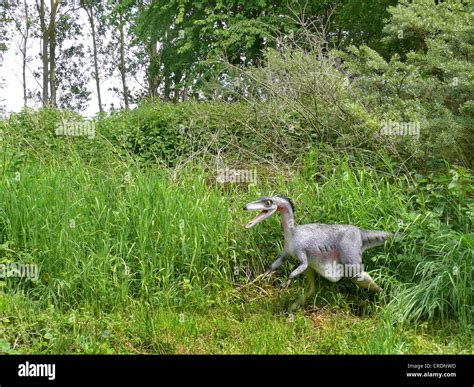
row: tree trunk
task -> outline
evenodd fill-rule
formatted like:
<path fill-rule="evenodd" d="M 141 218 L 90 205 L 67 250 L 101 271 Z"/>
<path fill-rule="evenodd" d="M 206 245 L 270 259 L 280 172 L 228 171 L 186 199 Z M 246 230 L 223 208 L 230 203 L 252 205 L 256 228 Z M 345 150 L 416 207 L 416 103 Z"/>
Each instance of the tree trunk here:
<path fill-rule="evenodd" d="M 151 44 L 150 55 L 150 64 L 148 73 L 149 79 L 149 89 L 150 101 L 154 101 L 157 96 L 158 89 L 159 83 L 158 74 L 158 62 L 157 45 L 156 41 Z"/>
<path fill-rule="evenodd" d="M 173 80 L 174 80 L 173 100 L 174 104 L 175 103 L 179 102 L 179 96 L 180 92 L 179 87 L 179 82 L 181 79 L 181 74 L 176 74 Z"/>
<path fill-rule="evenodd" d="M 126 82 L 126 77 L 125 54 L 125 43 L 123 19 L 121 12 L 118 19 L 120 24 L 119 28 L 120 32 L 120 64 L 119 68 L 121 75 L 123 91 L 125 109 L 128 110 L 129 108 L 128 94 L 128 90 Z"/>
<path fill-rule="evenodd" d="M 49 49 L 50 68 L 49 73 L 50 81 L 50 103 L 53 107 L 57 106 L 55 69 L 56 63 L 55 53 L 56 45 L 56 15 L 60 0 L 51 0 L 51 13 L 48 31 L 49 31 Z"/>
<path fill-rule="evenodd" d="M 24 0 L 25 23 L 25 33 L 23 37 L 22 58 L 22 70 L 23 92 L 24 106 L 26 109 L 28 101 L 26 81 L 26 76 L 27 54 L 27 45 L 29 34 L 29 15 L 27 2 L 28 1 Z"/>
<path fill-rule="evenodd" d="M 97 46 L 95 26 L 94 16 L 93 11 L 93 6 L 91 2 L 90 8 L 86 10 L 90 22 L 92 34 L 93 51 L 94 63 L 94 76 L 96 84 L 97 93 L 98 99 L 99 110 L 101 113 L 103 112 L 101 96 L 100 85 L 100 79 L 98 63 Z"/>
<path fill-rule="evenodd" d="M 184 86 L 183 86 L 181 90 L 181 102 L 184 102 L 186 100 L 188 91 L 188 87 Z"/>
<path fill-rule="evenodd" d="M 49 43 L 48 39 L 49 35 L 48 28 L 46 27 L 45 12 L 45 0 L 40 0 L 39 11 L 40 24 L 42 36 L 42 63 L 43 67 L 42 92 L 42 101 L 43 107 L 48 106 L 49 102 L 49 66 L 48 49 Z"/>
<path fill-rule="evenodd" d="M 55 58 L 55 50 L 56 46 L 55 41 L 55 24 L 54 22 L 53 27 L 50 31 L 49 41 L 50 51 L 49 49 L 50 69 L 50 105 L 54 107 L 58 106 L 57 105 L 56 96 L 56 90 L 55 67 L 56 63 Z"/>
<path fill-rule="evenodd" d="M 169 101 L 170 87 L 170 77 L 167 70 L 165 68 L 164 82 L 165 80 L 164 87 L 164 93 L 163 97 L 164 101 Z"/>

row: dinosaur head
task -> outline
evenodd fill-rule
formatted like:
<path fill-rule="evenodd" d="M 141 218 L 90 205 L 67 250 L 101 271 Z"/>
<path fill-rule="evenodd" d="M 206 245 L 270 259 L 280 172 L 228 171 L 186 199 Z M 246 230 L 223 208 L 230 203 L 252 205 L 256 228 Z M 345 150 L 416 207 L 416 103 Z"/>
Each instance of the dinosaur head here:
<path fill-rule="evenodd" d="M 256 217 L 245 226 L 247 228 L 251 228 L 265 219 L 270 217 L 275 211 L 280 210 L 280 211 L 284 208 L 290 207 L 293 212 L 293 205 L 290 199 L 286 197 L 280 196 L 274 196 L 272 197 L 262 197 L 255 201 L 249 203 L 244 206 L 244 211 L 253 211 L 257 210 L 261 211 Z"/>

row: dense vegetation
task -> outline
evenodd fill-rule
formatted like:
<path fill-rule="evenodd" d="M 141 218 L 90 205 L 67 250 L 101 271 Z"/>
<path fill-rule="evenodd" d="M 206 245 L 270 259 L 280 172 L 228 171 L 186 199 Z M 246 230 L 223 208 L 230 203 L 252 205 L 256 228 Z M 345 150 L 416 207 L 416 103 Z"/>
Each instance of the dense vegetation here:
<path fill-rule="evenodd" d="M 56 135 L 57 126 L 84 120 L 78 113 L 49 106 L 38 110 L 27 108 L 0 122 L 2 133 L 0 168 L 0 262 L 35 263 L 40 269 L 38 281 L 0 277 L 0 352 L 17 353 L 472 353 L 472 331 L 474 235 L 474 199 L 472 111 L 473 53 L 472 8 L 460 2 L 432 2 L 420 0 L 387 9 L 386 1 L 378 12 L 389 15 L 386 25 L 372 32 L 361 18 L 359 30 L 339 36 L 339 49 L 328 50 L 327 41 L 316 29 L 301 25 L 289 40 L 257 47 L 244 41 L 252 61 L 244 63 L 227 58 L 215 72 L 200 80 L 205 100 L 190 97 L 180 102 L 142 100 L 137 108 L 101 113 L 95 118 L 95 137 Z M 282 236 L 278 219 L 270 219 L 249 232 L 244 227 L 249 215 L 242 211 L 243 204 L 268 194 L 287 194 L 296 204 L 296 223 L 350 223 L 364 228 L 404 232 L 404 237 L 365 253 L 364 264 L 384 292 L 375 296 L 344 280 L 334 285 L 318 277 L 316 296 L 292 315 L 287 307 L 305 288 L 303 277 L 281 294 L 277 289 L 292 268 L 288 264 L 268 280 L 239 288 L 267 268 L 281 248 Z M 237 43 L 243 34 L 250 39 L 256 25 L 275 26 L 272 20 L 252 18 L 254 8 L 236 7 L 222 23 L 232 25 L 232 16 L 237 22 L 235 29 L 209 32 L 209 7 L 186 9 L 188 3 L 178 1 L 151 13 L 158 2 L 136 17 L 137 29 L 144 20 L 180 19 L 193 32 L 185 50 L 174 44 L 164 45 L 163 58 L 176 48 L 184 57 L 175 64 L 183 74 L 199 73 L 208 41 L 198 38 L 205 33 L 210 42 Z M 258 171 L 256 184 L 219 183 L 219 171 L 225 167 Z M 418 123 L 419 135 L 388 135 L 379 129 L 384 122 Z M 333 29 L 348 23 L 352 2 L 347 2 L 335 15 Z M 222 12 L 217 6 L 211 10 L 215 20 Z M 176 75 L 178 70 L 164 66 L 162 70 Z M 217 56 L 218 46 L 208 52 Z"/>

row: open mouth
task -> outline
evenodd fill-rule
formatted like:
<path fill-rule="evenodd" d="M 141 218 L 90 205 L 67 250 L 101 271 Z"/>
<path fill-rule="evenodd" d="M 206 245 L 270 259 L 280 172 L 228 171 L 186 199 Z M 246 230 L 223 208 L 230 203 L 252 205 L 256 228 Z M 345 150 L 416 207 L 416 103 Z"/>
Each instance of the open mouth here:
<path fill-rule="evenodd" d="M 247 229 L 252 227 L 259 222 L 268 216 L 269 212 L 268 210 L 263 210 L 251 221 L 245 226 Z"/>

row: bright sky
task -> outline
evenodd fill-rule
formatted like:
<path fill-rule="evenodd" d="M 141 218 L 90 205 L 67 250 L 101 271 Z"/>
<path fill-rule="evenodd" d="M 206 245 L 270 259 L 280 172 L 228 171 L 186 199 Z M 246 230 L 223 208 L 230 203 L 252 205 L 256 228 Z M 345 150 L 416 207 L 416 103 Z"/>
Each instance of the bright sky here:
<path fill-rule="evenodd" d="M 8 50 L 3 56 L 3 65 L 0 65 L 0 82 L 5 78 L 5 86 L 0 91 L 0 104 L 3 97 L 7 100 L 2 103 L 6 106 L 7 114 L 21 110 L 23 105 L 22 66 L 22 60 L 18 45 L 20 42 L 20 34 L 16 30 L 14 34 L 14 39 L 7 42 Z M 41 49 L 40 38 L 32 38 L 30 35 L 27 50 L 28 56 L 32 59 L 27 66 L 27 78 L 26 82 L 29 90 L 41 91 L 41 79 L 36 79 L 33 75 L 33 71 L 39 71 L 42 65 L 41 60 L 37 57 Z M 108 91 L 109 88 L 116 87 L 121 88 L 121 82 L 117 75 L 115 79 L 105 79 L 105 70 L 101 75 L 101 89 L 102 101 L 104 109 L 109 110 L 112 102 L 117 109 L 120 106 L 121 102 L 114 92 Z M 88 117 L 92 116 L 98 111 L 96 87 L 94 79 L 91 77 L 88 89 L 92 92 L 90 101 L 87 108 L 82 114 Z M 81 9 L 78 11 L 80 16 L 79 22 L 83 25 L 84 36 L 80 37 L 79 41 L 83 43 L 86 47 L 91 46 L 91 39 L 85 11 Z M 28 105 L 31 107 L 40 107 L 39 103 L 30 99 Z M 137 85 L 133 78 L 129 77 L 128 81 L 131 88 Z M 27 0 L 28 4 L 34 6 L 34 0 Z M 14 31 L 12 25 L 10 30 Z"/>

